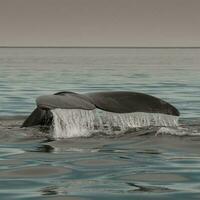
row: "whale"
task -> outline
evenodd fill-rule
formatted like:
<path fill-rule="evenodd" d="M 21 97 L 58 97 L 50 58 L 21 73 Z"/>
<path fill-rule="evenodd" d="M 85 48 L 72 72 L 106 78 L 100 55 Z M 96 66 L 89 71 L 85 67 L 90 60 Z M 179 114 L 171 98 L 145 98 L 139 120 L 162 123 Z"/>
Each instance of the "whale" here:
<path fill-rule="evenodd" d="M 151 113 L 156 113 L 169 115 L 176 116 L 180 116 L 180 113 L 178 109 L 169 103 L 157 97 L 148 94 L 136 92 L 124 91 L 109 91 L 95 92 L 85 93 L 81 94 L 69 91 L 62 91 L 54 94 L 48 95 L 43 95 L 36 98 L 36 107 L 28 117 L 26 118 L 21 127 L 28 127 L 40 125 L 46 125 L 48 126 L 52 124 L 53 115 L 52 114 L 52 110 L 57 108 L 62 109 L 70 109 L 93 110 L 98 109 L 109 112 L 114 113 L 134 113 L 138 112 Z"/>

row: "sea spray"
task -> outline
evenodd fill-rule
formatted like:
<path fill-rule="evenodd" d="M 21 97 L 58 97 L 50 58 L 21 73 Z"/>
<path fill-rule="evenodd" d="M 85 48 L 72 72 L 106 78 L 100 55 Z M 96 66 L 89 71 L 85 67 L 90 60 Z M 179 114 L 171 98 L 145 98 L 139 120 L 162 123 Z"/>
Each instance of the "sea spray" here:
<path fill-rule="evenodd" d="M 121 133 L 128 130 L 132 128 L 154 126 L 174 127 L 178 126 L 178 117 L 164 114 L 156 113 L 145 113 L 141 112 L 129 113 L 114 113 L 105 111 L 93 110 L 69 109 L 52 109 L 53 116 L 52 133 L 54 138 L 62 138 L 79 137 L 83 136 L 86 137 L 90 135 L 95 132 L 103 132 L 107 134 L 112 134 Z"/>
<path fill-rule="evenodd" d="M 149 126 L 178 126 L 178 117 L 170 115 L 163 114 L 157 113 L 145 113 L 141 112 L 129 113 L 125 113 L 121 114 L 118 113 L 104 112 L 103 115 L 104 120 L 112 127 L 116 127 L 116 126 L 120 127 L 121 130 L 125 130 L 128 128 L 144 127 Z"/>
<path fill-rule="evenodd" d="M 56 138 L 68 138 L 72 137 L 89 136 L 90 134 L 94 129 L 95 115 L 95 111 L 75 109 L 54 109 L 52 110 L 53 116 L 53 122 L 52 126 L 53 130 L 53 137 Z"/>

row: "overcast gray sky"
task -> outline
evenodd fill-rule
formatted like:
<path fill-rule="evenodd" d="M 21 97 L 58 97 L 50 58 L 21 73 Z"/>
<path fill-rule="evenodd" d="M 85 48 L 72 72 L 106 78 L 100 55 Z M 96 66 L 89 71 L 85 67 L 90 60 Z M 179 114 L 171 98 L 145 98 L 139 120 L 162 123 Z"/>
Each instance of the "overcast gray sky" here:
<path fill-rule="evenodd" d="M 200 0 L 0 0 L 0 46 L 200 46 Z"/>

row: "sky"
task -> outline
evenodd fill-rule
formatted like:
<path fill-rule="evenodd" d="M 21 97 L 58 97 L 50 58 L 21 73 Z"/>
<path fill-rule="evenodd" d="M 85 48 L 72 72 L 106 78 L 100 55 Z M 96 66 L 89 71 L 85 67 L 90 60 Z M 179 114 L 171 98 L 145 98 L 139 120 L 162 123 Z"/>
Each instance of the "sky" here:
<path fill-rule="evenodd" d="M 176 46 L 200 46 L 200 0 L 0 0 L 0 46 L 125 46 L 129 47 Z"/>

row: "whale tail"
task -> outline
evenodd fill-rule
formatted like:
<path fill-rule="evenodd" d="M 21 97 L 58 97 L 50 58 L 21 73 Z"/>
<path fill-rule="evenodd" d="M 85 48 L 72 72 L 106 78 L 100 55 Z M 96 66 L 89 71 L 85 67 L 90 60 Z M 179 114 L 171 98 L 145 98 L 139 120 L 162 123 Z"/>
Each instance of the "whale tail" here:
<path fill-rule="evenodd" d="M 36 108 L 35 108 L 33 112 L 29 115 L 23 123 L 21 127 L 28 127 L 40 125 L 50 125 L 52 121 L 53 117 L 52 112 L 51 114 L 50 110 L 45 110 L 41 109 L 38 107 Z"/>
<path fill-rule="evenodd" d="M 160 113 L 170 115 L 179 116 L 180 114 L 178 110 L 173 106 L 167 102 L 156 97 L 142 93 L 141 93 L 121 91 L 119 92 L 106 92 L 88 93 L 84 95 L 88 97 L 89 97 L 95 106 L 100 109 L 111 112 L 118 113 L 129 113 L 135 112 L 156 113 Z"/>
<path fill-rule="evenodd" d="M 36 100 L 37 107 L 24 122 L 21 127 L 25 127 L 39 125 L 50 125 L 53 117 L 51 111 L 53 109 L 59 108 L 62 109 L 74 109 L 89 110 L 93 110 L 97 108 L 106 111 L 114 113 L 133 113 L 137 112 L 152 113 L 167 114 L 165 115 L 179 116 L 180 114 L 178 110 L 173 106 L 167 102 L 156 97 L 149 95 L 141 93 L 120 91 L 116 92 L 99 92 L 93 93 L 79 94 L 71 92 L 60 92 L 53 95 L 47 95 L 38 97 Z"/>

